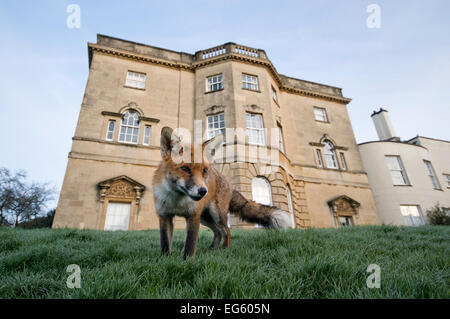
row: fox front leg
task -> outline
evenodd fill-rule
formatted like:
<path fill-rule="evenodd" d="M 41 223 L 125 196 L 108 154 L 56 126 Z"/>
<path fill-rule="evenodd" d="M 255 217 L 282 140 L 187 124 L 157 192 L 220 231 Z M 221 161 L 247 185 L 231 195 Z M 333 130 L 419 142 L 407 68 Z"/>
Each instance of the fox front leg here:
<path fill-rule="evenodd" d="M 173 232 L 173 222 L 172 218 L 166 218 L 160 217 L 160 237 L 161 253 L 164 255 L 170 255 L 171 251 Z"/>
<path fill-rule="evenodd" d="M 187 220 L 187 232 L 185 245 L 184 258 L 186 260 L 188 256 L 192 256 L 195 255 L 197 242 L 198 238 L 200 223 L 200 218 L 196 216 L 193 216 L 188 219 Z"/>

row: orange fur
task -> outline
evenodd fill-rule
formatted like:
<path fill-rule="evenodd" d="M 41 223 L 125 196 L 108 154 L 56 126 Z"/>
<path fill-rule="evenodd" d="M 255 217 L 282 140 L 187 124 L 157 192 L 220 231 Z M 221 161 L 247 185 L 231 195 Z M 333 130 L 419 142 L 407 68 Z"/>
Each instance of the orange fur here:
<path fill-rule="evenodd" d="M 210 248 L 218 247 L 223 238 L 223 248 L 230 247 L 230 231 L 227 222 L 228 212 L 238 214 L 242 219 L 260 224 L 269 228 L 280 228 L 279 221 L 274 219 L 275 211 L 281 212 L 278 208 L 259 204 L 244 198 L 239 192 L 232 190 L 231 186 L 224 176 L 211 166 L 205 158 L 201 163 L 195 163 L 175 162 L 172 157 L 172 151 L 180 142 L 178 137 L 172 133 L 172 129 L 166 127 L 162 129 L 161 140 L 161 152 L 163 160 L 154 174 L 153 187 L 156 207 L 160 220 L 161 250 L 163 254 L 170 254 L 173 234 L 173 216 L 181 216 L 187 219 L 187 233 L 185 247 L 184 258 L 195 254 L 200 223 L 210 228 L 214 234 L 214 238 Z M 194 148 L 191 147 L 191 159 L 194 158 Z M 207 142 L 202 146 L 202 150 L 206 147 Z M 180 154 L 184 151 L 181 147 Z"/>

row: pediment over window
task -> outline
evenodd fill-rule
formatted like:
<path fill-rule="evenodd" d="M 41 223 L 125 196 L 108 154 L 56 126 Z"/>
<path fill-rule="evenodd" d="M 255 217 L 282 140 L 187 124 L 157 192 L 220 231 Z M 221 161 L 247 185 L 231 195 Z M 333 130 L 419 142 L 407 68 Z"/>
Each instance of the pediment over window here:
<path fill-rule="evenodd" d="M 350 215 L 357 214 L 358 212 L 358 208 L 360 207 L 360 203 L 353 199 L 345 195 L 341 195 L 329 201 L 328 200 L 328 204 L 335 214 Z"/>
<path fill-rule="evenodd" d="M 329 135 L 325 134 L 324 134 L 319 141 L 320 142 L 310 142 L 309 145 L 317 147 L 324 147 L 324 142 L 327 141 L 331 142 L 333 144 L 333 148 L 337 150 L 344 150 L 344 151 L 348 150 L 348 147 L 342 146 L 337 145 L 337 144 Z"/>
<path fill-rule="evenodd" d="M 145 117 L 143 111 L 138 107 L 137 103 L 133 102 L 130 102 L 125 106 L 120 109 L 119 112 L 103 111 L 101 113 L 102 115 L 115 117 L 122 118 L 124 117 L 126 112 L 135 112 L 137 113 L 139 117 L 139 121 L 158 123 L 161 121 L 157 118 Z"/>
<path fill-rule="evenodd" d="M 261 107 L 257 105 L 253 104 L 249 105 L 244 105 L 244 107 L 245 111 L 250 112 L 257 113 L 261 113 L 261 115 L 264 111 L 265 110 Z"/>
<path fill-rule="evenodd" d="M 124 114 L 126 111 L 131 110 L 136 111 L 139 115 L 140 117 L 144 116 L 144 112 L 141 110 L 136 102 L 129 102 L 126 106 L 122 107 L 119 111 L 120 114 Z"/>
<path fill-rule="evenodd" d="M 145 190 L 145 186 L 134 180 L 125 175 L 122 175 L 117 177 L 106 180 L 98 183 L 98 187 L 100 191 L 100 201 L 104 202 L 105 197 L 112 198 L 121 198 L 134 199 L 138 205 L 143 194 Z"/>
<path fill-rule="evenodd" d="M 211 115 L 224 112 L 225 108 L 225 106 L 221 105 L 214 105 L 210 107 L 209 107 L 204 111 L 206 115 Z"/>

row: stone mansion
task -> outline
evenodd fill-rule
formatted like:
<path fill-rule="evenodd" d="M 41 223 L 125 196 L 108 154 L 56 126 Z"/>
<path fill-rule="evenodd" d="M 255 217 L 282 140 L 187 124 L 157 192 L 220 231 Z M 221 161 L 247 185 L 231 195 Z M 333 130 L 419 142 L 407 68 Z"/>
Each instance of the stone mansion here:
<path fill-rule="evenodd" d="M 346 106 L 351 100 L 343 96 L 340 88 L 307 81 L 279 74 L 264 50 L 228 43 L 192 54 L 164 49 L 98 34 L 97 43 L 88 43 L 89 63 L 89 74 L 70 153 L 53 226 L 57 228 L 67 227 L 106 230 L 138 230 L 159 228 L 152 191 L 152 176 L 161 159 L 159 145 L 161 127 L 186 128 L 194 132 L 194 121 L 202 120 L 204 132 L 211 137 L 222 133 L 225 128 L 244 128 L 247 133 L 244 149 L 248 153 L 251 147 L 267 148 L 272 127 L 281 133 L 275 149 L 279 156 L 277 170 L 264 170 L 264 165 L 244 157 L 230 162 L 214 164 L 216 168 L 226 176 L 233 186 L 245 196 L 265 204 L 278 206 L 291 214 L 292 226 L 296 228 L 380 224 L 372 192 L 363 165 Z M 230 216 L 231 227 L 255 227 Z M 184 227 L 184 219 L 176 219 L 176 228 Z"/>

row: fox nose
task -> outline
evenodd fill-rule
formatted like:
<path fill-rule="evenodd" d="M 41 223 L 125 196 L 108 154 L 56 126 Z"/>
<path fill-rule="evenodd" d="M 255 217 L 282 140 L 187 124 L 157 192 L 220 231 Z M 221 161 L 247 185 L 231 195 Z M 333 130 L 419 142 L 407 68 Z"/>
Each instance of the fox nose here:
<path fill-rule="evenodd" d="M 207 188 L 203 187 L 202 187 L 198 189 L 198 192 L 199 196 L 204 197 L 207 193 L 208 192 Z"/>

